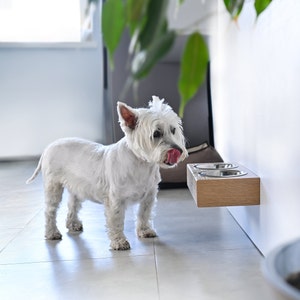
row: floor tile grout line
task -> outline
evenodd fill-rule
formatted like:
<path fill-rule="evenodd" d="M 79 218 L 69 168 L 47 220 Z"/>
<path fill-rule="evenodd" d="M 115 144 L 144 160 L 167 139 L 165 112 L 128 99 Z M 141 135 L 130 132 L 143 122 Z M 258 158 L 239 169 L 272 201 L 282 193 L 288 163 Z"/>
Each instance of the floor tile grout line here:
<path fill-rule="evenodd" d="M 18 232 L 13 235 L 4 246 L 0 248 L 0 256 L 1 254 L 12 241 L 17 237 L 20 233 L 21 232 L 25 229 L 23 228 L 18 228 Z"/>
<path fill-rule="evenodd" d="M 156 237 L 153 241 L 153 252 L 155 271 L 156 276 L 156 280 L 158 296 L 158 300 L 162 299 L 161 298 L 160 291 L 159 280 L 158 269 L 157 258 L 156 247 L 155 242 L 156 244 Z"/>
<path fill-rule="evenodd" d="M 11 266 L 22 265 L 41 264 L 57 263 L 74 262 L 81 262 L 106 260 L 111 259 L 127 259 L 130 257 L 150 257 L 154 255 L 152 254 L 141 254 L 139 255 L 135 255 L 112 257 L 114 256 L 100 257 L 81 258 L 75 259 L 63 259 L 49 260 L 33 261 L 10 263 L 1 263 L 0 261 L 0 266 Z"/>
<path fill-rule="evenodd" d="M 139 257 L 149 257 L 153 256 L 156 277 L 157 287 L 158 292 L 160 295 L 159 282 L 158 268 L 157 257 L 157 253 L 155 245 L 155 240 L 153 243 L 153 253 L 145 254 L 128 255 L 116 256 L 91 257 L 72 259 L 59 259 L 51 260 L 29 261 L 20 262 L 12 263 L 14 262 L 2 263 L 0 261 L 0 266 L 9 265 L 13 265 L 34 264 L 45 263 L 66 262 L 70 262 L 89 261 L 94 260 L 115 259 L 126 259 L 130 257 L 132 258 Z M 256 251 L 255 247 L 251 249 L 249 248 L 227 248 L 229 249 L 225 249 L 225 251 L 231 251 L 229 252 L 243 250 Z M 197 256 L 201 256 L 201 253 L 190 253 L 189 255 L 190 257 Z M 209 250 L 209 252 L 224 252 L 224 249 L 218 249 L 220 250 L 214 249 L 216 250 Z M 258 254 L 260 254 L 259 251 Z M 164 254 L 161 255 L 164 256 Z"/>
<path fill-rule="evenodd" d="M 42 210 L 42 208 L 40 208 L 32 217 L 29 221 L 27 221 L 23 227 L 17 228 L 15 229 L 19 229 L 17 233 L 13 235 L 14 236 L 10 239 L 9 240 L 0 250 L 0 256 L 2 252 L 17 238 L 26 228 L 34 219 L 34 218 L 38 216 L 38 215 Z"/>

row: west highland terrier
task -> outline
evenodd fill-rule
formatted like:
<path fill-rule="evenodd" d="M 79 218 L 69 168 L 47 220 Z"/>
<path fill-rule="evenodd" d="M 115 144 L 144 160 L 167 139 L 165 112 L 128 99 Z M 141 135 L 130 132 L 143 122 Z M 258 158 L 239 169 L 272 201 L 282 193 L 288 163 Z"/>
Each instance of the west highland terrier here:
<path fill-rule="evenodd" d="M 46 223 L 45 238 L 52 240 L 57 240 L 63 238 L 56 224 L 56 218 L 57 210 L 62 198 L 63 189 L 66 188 L 69 192 L 68 213 L 66 223 L 67 228 L 71 231 L 82 231 L 83 227 L 78 215 L 81 204 L 86 198 L 99 203 L 103 203 L 105 208 L 106 223 L 112 249 L 119 250 L 125 250 L 130 249 L 130 245 L 124 234 L 124 222 L 126 206 L 130 203 L 139 203 L 136 226 L 137 235 L 141 238 L 150 238 L 156 236 L 156 231 L 152 228 L 151 215 L 158 191 L 158 184 L 161 180 L 159 168 L 168 168 L 173 167 L 180 161 L 184 160 L 187 155 L 181 120 L 168 104 L 153 95 L 153 100 L 149 102 L 149 108 L 133 108 L 119 101 L 117 107 L 120 125 L 125 135 L 119 142 L 107 146 L 76 138 L 66 138 L 55 141 L 44 150 L 37 167 L 32 176 L 26 183 L 30 183 L 38 174 L 41 169 L 43 177 L 46 207 L 45 211 Z"/>

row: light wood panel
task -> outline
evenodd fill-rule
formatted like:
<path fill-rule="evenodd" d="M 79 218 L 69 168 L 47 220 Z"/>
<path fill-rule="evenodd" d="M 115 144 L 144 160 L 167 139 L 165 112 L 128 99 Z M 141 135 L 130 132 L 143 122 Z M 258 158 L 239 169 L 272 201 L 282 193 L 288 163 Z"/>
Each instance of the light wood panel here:
<path fill-rule="evenodd" d="M 187 185 L 198 207 L 234 206 L 256 205 L 260 205 L 260 178 L 251 171 L 243 166 L 240 165 L 236 168 L 241 171 L 247 172 L 247 174 L 242 176 L 236 177 L 221 178 L 217 177 L 209 177 L 199 174 L 202 172 L 193 164 L 187 164 Z"/>

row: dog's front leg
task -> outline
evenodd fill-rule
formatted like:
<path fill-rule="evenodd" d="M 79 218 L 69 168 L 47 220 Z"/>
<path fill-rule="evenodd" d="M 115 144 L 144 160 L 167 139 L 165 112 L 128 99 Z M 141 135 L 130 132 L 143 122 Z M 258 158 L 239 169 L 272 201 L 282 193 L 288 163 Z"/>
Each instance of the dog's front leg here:
<path fill-rule="evenodd" d="M 111 241 L 111 248 L 115 250 L 126 250 L 130 249 L 130 245 L 126 238 L 123 231 L 124 231 L 125 208 L 125 203 L 113 200 L 110 198 L 105 204 L 105 210 L 106 222 L 108 231 L 108 235 Z"/>
<path fill-rule="evenodd" d="M 153 207 L 156 200 L 156 191 L 155 193 L 151 193 L 140 203 L 137 218 L 137 222 L 136 227 L 138 237 L 143 238 L 149 238 L 156 237 L 157 235 L 151 224 L 151 216 Z"/>

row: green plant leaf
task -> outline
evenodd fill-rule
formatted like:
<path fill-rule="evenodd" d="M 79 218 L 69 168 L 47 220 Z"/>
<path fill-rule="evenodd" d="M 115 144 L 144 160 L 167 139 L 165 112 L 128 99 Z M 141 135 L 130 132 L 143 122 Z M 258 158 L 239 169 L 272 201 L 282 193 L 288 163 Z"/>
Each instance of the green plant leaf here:
<path fill-rule="evenodd" d="M 126 4 L 126 12 L 127 20 L 131 35 L 132 36 L 136 28 L 138 27 L 142 28 L 143 26 L 143 19 L 145 19 L 146 15 L 147 7 L 148 9 L 149 0 L 127 0 L 125 6 Z"/>
<path fill-rule="evenodd" d="M 269 5 L 272 1 L 273 0 L 255 0 L 255 4 L 254 4 L 257 16 L 258 17 Z"/>
<path fill-rule="evenodd" d="M 209 58 L 209 54 L 207 46 L 202 36 L 198 32 L 194 32 L 188 39 L 186 43 L 185 48 L 181 60 L 180 72 L 180 76 L 178 84 L 181 98 L 179 113 L 180 117 L 183 117 L 183 113 L 186 105 L 190 99 L 194 96 L 206 77 L 207 67 L 208 62 Z"/>
<path fill-rule="evenodd" d="M 144 26 L 140 33 L 139 38 L 138 38 L 141 50 L 147 49 L 159 35 L 166 21 L 166 13 L 168 6 L 168 0 L 151 0 L 148 5 L 146 14 L 148 17 Z"/>
<path fill-rule="evenodd" d="M 174 31 L 167 31 L 160 36 L 146 49 L 137 53 L 134 58 L 131 65 L 132 69 L 131 69 L 134 80 L 139 80 L 147 76 L 153 67 L 171 48 L 174 42 L 176 35 Z"/>
<path fill-rule="evenodd" d="M 113 60 L 113 56 L 116 49 L 119 43 L 124 29 L 126 24 L 125 13 L 125 8 L 122 0 L 108 0 L 104 2 L 102 9 L 102 27 L 103 39 L 104 43 L 107 48 L 109 56 L 110 65 L 112 69 L 114 65 Z"/>
<path fill-rule="evenodd" d="M 238 20 L 237 19 L 242 9 L 244 4 L 244 0 L 223 0 L 226 8 L 229 13 L 234 20 Z"/>

